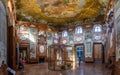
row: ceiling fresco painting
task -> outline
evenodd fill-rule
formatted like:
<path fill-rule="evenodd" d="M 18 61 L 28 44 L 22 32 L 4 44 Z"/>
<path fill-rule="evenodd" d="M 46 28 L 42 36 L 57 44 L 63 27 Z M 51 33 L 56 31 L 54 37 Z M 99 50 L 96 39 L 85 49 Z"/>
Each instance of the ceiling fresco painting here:
<path fill-rule="evenodd" d="M 104 14 L 105 8 L 106 5 L 108 0 L 16 0 L 17 15 L 19 20 L 22 19 L 24 18 L 22 17 L 26 17 L 26 19 L 42 20 L 43 21 L 48 22 L 61 23 L 72 22 L 85 19 L 97 17 L 98 16 Z"/>
<path fill-rule="evenodd" d="M 80 0 L 82 1 L 76 0 L 39 0 L 38 2 L 40 6 L 41 12 L 45 14 L 46 16 L 51 17 L 62 18 L 69 17 L 73 17 L 80 13 L 85 4 L 85 0 Z"/>

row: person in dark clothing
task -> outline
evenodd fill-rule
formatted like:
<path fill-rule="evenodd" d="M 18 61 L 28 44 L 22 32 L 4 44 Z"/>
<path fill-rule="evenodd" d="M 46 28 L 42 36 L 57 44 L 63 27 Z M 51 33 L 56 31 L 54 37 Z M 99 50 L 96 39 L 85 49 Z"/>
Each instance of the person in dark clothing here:
<path fill-rule="evenodd" d="M 19 59 L 19 64 L 18 68 L 20 69 L 24 69 L 24 66 L 22 62 L 22 58 Z"/>

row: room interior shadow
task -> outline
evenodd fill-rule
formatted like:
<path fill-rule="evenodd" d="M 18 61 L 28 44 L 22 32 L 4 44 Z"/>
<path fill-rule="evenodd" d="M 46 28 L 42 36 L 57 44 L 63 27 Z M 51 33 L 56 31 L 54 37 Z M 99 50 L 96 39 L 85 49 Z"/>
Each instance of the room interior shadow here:
<path fill-rule="evenodd" d="M 45 58 L 44 57 L 40 57 L 39 59 L 39 63 L 44 63 L 45 62 Z"/>

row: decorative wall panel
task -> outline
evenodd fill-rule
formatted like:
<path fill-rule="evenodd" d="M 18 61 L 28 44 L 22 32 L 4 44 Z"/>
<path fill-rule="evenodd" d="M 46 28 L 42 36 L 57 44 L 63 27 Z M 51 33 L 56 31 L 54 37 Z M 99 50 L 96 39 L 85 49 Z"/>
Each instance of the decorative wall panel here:
<path fill-rule="evenodd" d="M 85 30 L 84 36 L 85 48 L 85 61 L 88 62 L 93 62 L 93 43 L 92 38 L 93 34 L 92 36 L 92 30 Z"/>
<path fill-rule="evenodd" d="M 83 36 L 84 35 L 78 35 L 80 36 L 75 36 L 74 39 L 75 44 L 83 43 L 83 39 L 84 41 Z"/>
<path fill-rule="evenodd" d="M 47 43 L 48 47 L 50 45 L 52 45 L 53 41 L 53 36 L 52 32 L 47 32 Z"/>
<path fill-rule="evenodd" d="M 85 45 L 85 57 L 88 57 L 92 58 L 93 52 L 92 47 L 92 43 L 90 42 L 86 42 Z"/>
<path fill-rule="evenodd" d="M 69 45 L 74 45 L 74 34 L 71 30 L 69 33 Z"/>
<path fill-rule="evenodd" d="M 84 35 L 85 41 L 88 41 L 92 39 L 92 30 L 86 30 L 85 33 L 85 37 Z"/>
<path fill-rule="evenodd" d="M 37 56 L 36 51 L 36 42 L 37 36 L 36 38 L 37 33 L 37 29 L 35 28 L 31 28 L 29 29 L 29 33 L 30 45 L 30 59 L 33 59 L 31 58 L 36 59 L 36 54 Z"/>

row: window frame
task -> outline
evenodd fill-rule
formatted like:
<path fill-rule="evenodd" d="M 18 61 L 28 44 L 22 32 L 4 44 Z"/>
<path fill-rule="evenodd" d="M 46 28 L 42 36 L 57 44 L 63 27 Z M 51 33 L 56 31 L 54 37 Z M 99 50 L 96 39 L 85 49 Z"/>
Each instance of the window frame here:
<path fill-rule="evenodd" d="M 94 31 L 94 32 L 98 33 L 102 32 L 102 26 L 100 25 L 95 25 L 93 29 Z"/>
<path fill-rule="evenodd" d="M 68 37 L 68 31 L 66 30 L 62 32 L 62 38 L 64 38 Z"/>
<path fill-rule="evenodd" d="M 78 35 L 83 34 L 83 29 L 80 25 L 79 27 L 76 27 L 75 30 L 75 35 Z"/>

